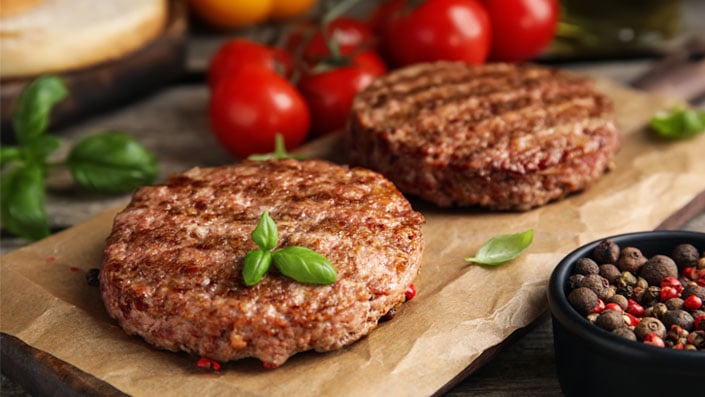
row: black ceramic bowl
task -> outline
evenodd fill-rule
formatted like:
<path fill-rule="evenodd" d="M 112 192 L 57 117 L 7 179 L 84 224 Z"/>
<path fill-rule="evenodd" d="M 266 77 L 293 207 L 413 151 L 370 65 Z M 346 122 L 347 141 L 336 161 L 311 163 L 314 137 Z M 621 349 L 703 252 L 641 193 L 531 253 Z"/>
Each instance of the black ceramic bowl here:
<path fill-rule="evenodd" d="M 681 395 L 696 396 L 705 396 L 705 352 L 676 350 L 656 347 L 625 339 L 595 326 L 576 311 L 567 300 L 568 278 L 577 259 L 590 256 L 594 248 L 604 238 L 578 248 L 559 263 L 551 275 L 548 290 L 548 299 L 553 322 L 554 343 L 558 376 L 562 391 L 569 396 L 657 396 L 661 397 Z M 705 251 L 705 233 L 678 231 L 654 231 L 625 234 L 607 237 L 623 248 L 629 246 L 638 247 L 647 258 L 657 254 L 670 255 L 674 247 L 681 243 L 691 243 L 701 252 Z"/>

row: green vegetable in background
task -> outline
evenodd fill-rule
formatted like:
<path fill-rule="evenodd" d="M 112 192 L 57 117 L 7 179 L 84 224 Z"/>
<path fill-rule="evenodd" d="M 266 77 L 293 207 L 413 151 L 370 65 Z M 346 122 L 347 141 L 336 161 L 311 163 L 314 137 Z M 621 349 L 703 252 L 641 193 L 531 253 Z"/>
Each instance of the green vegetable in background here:
<path fill-rule="evenodd" d="M 275 135 L 275 148 L 274 152 L 270 153 L 262 154 L 254 154 L 249 156 L 248 159 L 255 161 L 262 161 L 272 159 L 280 160 L 282 159 L 291 158 L 299 160 L 304 160 L 306 157 L 302 155 L 290 154 L 286 151 L 284 139 L 283 135 L 279 133 Z"/>
<path fill-rule="evenodd" d="M 499 265 L 515 258 L 525 249 L 530 245 L 533 240 L 533 230 L 529 229 L 521 233 L 505 235 L 501 235 L 494 237 L 488 241 L 482 246 L 474 257 L 465 258 L 465 261 L 486 265 Z"/>
<path fill-rule="evenodd" d="M 671 139 L 680 139 L 687 138 L 705 132 L 705 111 L 677 107 L 669 111 L 665 111 L 657 112 L 651 120 L 650 127 L 659 136 Z"/>
<path fill-rule="evenodd" d="M 302 283 L 323 284 L 329 284 L 335 282 L 338 276 L 335 269 L 326 257 L 308 248 L 300 246 L 292 246 L 272 251 L 278 242 L 278 235 L 277 226 L 266 210 L 261 216 L 258 224 L 251 234 L 253 241 L 258 245 L 259 249 L 250 250 L 246 255 L 242 271 L 243 278 L 246 285 L 251 286 L 257 284 L 262 278 L 273 262 L 279 271 L 286 276 Z"/>
<path fill-rule="evenodd" d="M 156 179 L 158 172 L 155 158 L 129 135 L 118 132 L 109 132 L 87 136 L 77 142 L 64 162 L 49 163 L 48 157 L 60 146 L 61 141 L 58 137 L 46 134 L 51 108 L 67 96 L 68 92 L 62 80 L 55 76 L 42 76 L 31 82 L 19 96 L 16 110 L 12 118 L 18 146 L 0 146 L 0 164 L 2 171 L 0 182 L 0 207 L 3 227 L 12 233 L 23 238 L 37 240 L 47 236 L 50 232 L 45 206 L 46 187 L 45 178 L 51 170 L 63 166 L 68 167 L 78 184 L 88 189 L 101 193 L 127 193 L 142 185 L 151 183 Z"/>

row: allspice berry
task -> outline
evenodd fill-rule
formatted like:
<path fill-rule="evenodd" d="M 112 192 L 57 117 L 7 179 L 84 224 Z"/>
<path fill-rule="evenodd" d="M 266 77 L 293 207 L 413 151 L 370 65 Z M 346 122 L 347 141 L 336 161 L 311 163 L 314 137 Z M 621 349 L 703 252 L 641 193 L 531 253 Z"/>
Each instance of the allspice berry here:
<path fill-rule="evenodd" d="M 694 319 L 691 314 L 686 311 L 682 310 L 668 310 L 663 316 L 663 324 L 668 328 L 675 324 L 688 331 L 692 330 L 694 325 Z"/>
<path fill-rule="evenodd" d="M 676 297 L 677 298 L 672 298 L 666 301 L 665 303 L 666 307 L 670 310 L 674 310 L 681 309 L 683 308 L 684 300 Z"/>
<path fill-rule="evenodd" d="M 699 258 L 699 254 L 697 249 L 693 245 L 689 244 L 680 244 L 674 248 L 671 256 L 679 268 L 680 269 L 691 266 L 696 266 Z"/>
<path fill-rule="evenodd" d="M 575 266 L 573 272 L 577 274 L 587 275 L 592 274 L 599 274 L 599 267 L 596 262 L 589 258 L 581 258 L 576 261 Z"/>
<path fill-rule="evenodd" d="M 640 269 L 639 275 L 645 279 L 651 285 L 660 285 L 661 280 L 667 276 L 678 277 L 678 269 L 674 261 L 670 258 L 664 255 L 655 255 L 648 260 Z"/>
<path fill-rule="evenodd" d="M 610 284 L 608 280 L 598 274 L 591 274 L 587 275 L 581 280 L 580 287 L 588 288 L 595 292 L 599 298 L 605 301 L 613 295 L 614 291 L 610 288 Z"/>
<path fill-rule="evenodd" d="M 705 303 L 705 287 L 700 286 L 696 284 L 690 284 L 686 285 L 681 293 L 681 297 L 686 300 L 689 296 L 694 295 L 698 296 Z"/>
<path fill-rule="evenodd" d="M 635 333 L 630 328 L 626 327 L 619 327 L 621 328 L 617 328 L 612 331 L 613 333 L 619 336 L 630 340 L 635 341 L 637 340 Z"/>
<path fill-rule="evenodd" d="M 628 307 L 628 299 L 624 296 L 620 294 L 615 294 L 607 300 L 610 303 L 615 303 L 619 305 L 625 311 Z"/>
<path fill-rule="evenodd" d="M 634 330 L 636 336 L 639 341 L 643 340 L 646 335 L 650 333 L 654 333 L 661 338 L 665 338 L 667 332 L 666 328 L 663 323 L 659 320 L 653 317 L 644 317 L 637 325 Z"/>
<path fill-rule="evenodd" d="M 606 264 L 608 263 L 615 264 L 619 258 L 619 254 L 620 250 L 618 245 L 612 241 L 607 239 L 600 242 L 593 250 L 592 256 L 595 261 L 599 264 Z"/>
<path fill-rule="evenodd" d="M 607 279 L 611 283 L 615 283 L 618 278 L 620 277 L 621 273 L 619 269 L 615 265 L 611 264 L 604 264 L 599 266 L 599 275 Z"/>
<path fill-rule="evenodd" d="M 647 258 L 643 256 L 642 252 L 638 248 L 632 247 L 626 247 L 621 250 L 619 257 L 617 261 L 617 267 L 622 271 L 628 271 L 636 275 L 638 271 L 643 264 L 647 262 Z"/>
<path fill-rule="evenodd" d="M 625 326 L 622 314 L 616 311 L 612 310 L 605 310 L 600 313 L 595 322 L 595 325 L 608 331 L 612 331 L 615 329 Z"/>
<path fill-rule="evenodd" d="M 577 311 L 583 315 L 588 315 L 594 310 L 597 305 L 598 301 L 598 297 L 595 292 L 588 288 L 581 287 L 573 290 L 569 293 L 568 298 L 569 302 Z"/>

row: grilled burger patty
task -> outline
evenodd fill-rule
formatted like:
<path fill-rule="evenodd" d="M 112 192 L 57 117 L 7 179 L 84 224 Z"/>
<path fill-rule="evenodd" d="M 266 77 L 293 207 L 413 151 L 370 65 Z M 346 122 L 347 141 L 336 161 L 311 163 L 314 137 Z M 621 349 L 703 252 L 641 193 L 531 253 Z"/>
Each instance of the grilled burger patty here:
<path fill-rule="evenodd" d="M 594 91 L 589 79 L 566 72 L 532 65 L 492 64 L 474 66 L 453 62 L 439 62 L 411 66 L 396 71 L 375 81 L 356 97 L 346 135 L 350 161 L 379 171 L 392 180 L 402 192 L 419 196 L 442 207 L 477 205 L 500 210 L 527 210 L 585 188 L 604 173 L 619 148 L 619 132 L 614 119 L 613 106 L 607 98 Z"/>
<path fill-rule="evenodd" d="M 378 173 L 359 168 L 350 168 L 320 161 L 273 160 L 213 168 L 196 168 L 169 178 L 165 184 L 138 189 L 126 209 L 117 215 L 107 245 L 100 275 L 100 286 L 107 311 L 130 334 L 137 334 L 153 345 L 173 351 L 180 350 L 222 361 L 253 356 L 273 366 L 281 365 L 294 353 L 309 350 L 330 351 L 354 342 L 376 327 L 379 318 L 404 301 L 404 293 L 418 273 L 423 246 L 422 227 L 424 220 L 392 184 Z M 305 246 L 325 255 L 338 271 L 338 281 L 328 285 L 303 284 L 283 276 L 272 266 L 261 282 L 251 287 L 245 286 L 241 273 L 246 252 L 257 247 L 250 236 L 263 211 L 268 211 L 278 225 L 279 248 L 292 245 Z"/>

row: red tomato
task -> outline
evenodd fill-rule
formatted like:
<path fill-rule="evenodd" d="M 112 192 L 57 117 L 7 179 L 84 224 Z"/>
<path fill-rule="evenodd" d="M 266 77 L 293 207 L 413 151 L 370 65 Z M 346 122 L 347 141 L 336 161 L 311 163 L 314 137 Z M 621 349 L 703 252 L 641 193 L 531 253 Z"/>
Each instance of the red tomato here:
<path fill-rule="evenodd" d="M 383 36 L 386 48 L 393 61 L 400 66 L 416 63 L 441 60 L 456 60 L 478 65 L 484 62 L 489 52 L 491 39 L 491 30 L 489 18 L 482 4 L 475 0 L 429 0 L 410 10 L 405 7 L 394 14 L 389 20 Z"/>
<path fill-rule="evenodd" d="M 283 50 L 270 48 L 255 42 L 244 39 L 234 39 L 227 42 L 218 49 L 210 61 L 207 77 L 208 83 L 212 90 L 218 81 L 224 78 L 235 74 L 244 67 L 255 67 L 260 68 L 274 72 L 281 72 L 288 75 L 293 68 L 293 62 L 290 55 Z"/>
<path fill-rule="evenodd" d="M 209 118 L 211 129 L 218 139 L 228 151 L 241 158 L 254 154 L 273 152 L 275 136 L 278 132 L 283 135 L 287 149 L 292 149 L 303 142 L 310 126 L 310 115 L 304 99 L 288 81 L 272 72 L 257 68 L 242 68 L 240 72 L 219 82 L 212 94 L 209 105 Z"/>
<path fill-rule="evenodd" d="M 337 43 L 341 55 L 351 55 L 359 51 L 370 49 L 374 45 L 375 37 L 369 27 L 363 22 L 356 19 L 345 17 L 341 17 L 333 20 L 326 26 L 326 32 L 328 37 Z M 313 35 L 303 51 L 304 59 L 311 61 L 318 61 L 330 57 L 331 55 L 323 35 L 319 30 Z"/>
<path fill-rule="evenodd" d="M 492 40 L 490 58 L 499 61 L 519 61 L 528 59 L 536 55 L 549 44 L 555 34 L 558 16 L 558 6 L 556 0 L 483 0 L 488 12 L 492 27 Z"/>
<path fill-rule="evenodd" d="M 311 111 L 312 123 L 312 133 L 317 136 L 323 135 L 343 128 L 345 124 L 356 94 L 365 88 L 377 77 L 386 73 L 386 69 L 381 59 L 373 52 L 368 51 L 357 55 L 352 60 L 352 64 L 317 73 L 304 75 L 298 85 L 299 90 L 304 97 Z"/>
<path fill-rule="evenodd" d="M 382 35 L 390 18 L 405 6 L 406 0 L 391 0 L 380 3 L 370 14 L 367 19 L 367 24 L 374 33 L 378 35 Z"/>

